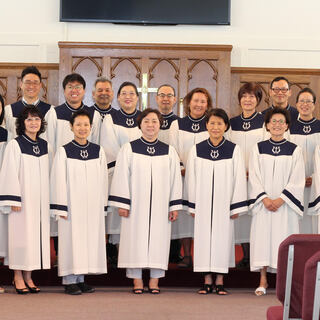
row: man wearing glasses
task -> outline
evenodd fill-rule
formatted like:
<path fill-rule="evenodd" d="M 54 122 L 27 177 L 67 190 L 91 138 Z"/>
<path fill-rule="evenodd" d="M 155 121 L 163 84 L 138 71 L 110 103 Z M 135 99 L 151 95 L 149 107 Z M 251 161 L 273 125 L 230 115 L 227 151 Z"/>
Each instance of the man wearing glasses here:
<path fill-rule="evenodd" d="M 63 86 L 64 94 L 66 101 L 62 104 L 56 107 L 51 109 L 48 113 L 47 122 L 47 139 L 55 153 L 59 147 L 64 145 L 72 141 L 74 136 L 70 128 L 70 124 L 69 122 L 73 113 L 78 110 L 83 109 L 87 111 L 92 118 L 94 109 L 84 105 L 82 101 L 85 95 L 85 91 L 86 83 L 84 79 L 81 75 L 76 73 L 73 73 L 66 76 L 63 81 Z M 88 139 L 91 141 L 91 134 Z"/>
<path fill-rule="evenodd" d="M 271 99 L 272 103 L 271 107 L 268 108 L 261 113 L 265 114 L 269 109 L 276 107 L 285 108 L 289 111 L 291 118 L 292 121 L 298 118 L 298 113 L 297 109 L 291 106 L 288 101 L 291 94 L 290 83 L 287 78 L 281 76 L 273 79 L 270 84 L 269 94 Z"/>
<path fill-rule="evenodd" d="M 169 142 L 169 131 L 171 124 L 174 120 L 178 118 L 173 112 L 173 107 L 177 100 L 175 90 L 171 85 L 167 84 L 163 84 L 158 88 L 157 92 L 156 101 L 158 108 L 162 115 L 164 120 L 160 130 L 158 138 L 162 141 L 168 144 Z"/>
<path fill-rule="evenodd" d="M 38 69 L 34 66 L 29 66 L 24 69 L 21 74 L 21 80 L 20 87 L 22 94 L 22 99 L 10 105 L 5 106 L 5 124 L 8 131 L 8 141 L 15 138 L 17 136 L 16 131 L 16 120 L 26 105 L 33 105 L 37 107 L 45 118 L 48 112 L 52 106 L 40 100 L 39 97 L 42 85 L 42 81 L 41 74 Z M 43 137 L 43 135 L 40 136 Z"/>

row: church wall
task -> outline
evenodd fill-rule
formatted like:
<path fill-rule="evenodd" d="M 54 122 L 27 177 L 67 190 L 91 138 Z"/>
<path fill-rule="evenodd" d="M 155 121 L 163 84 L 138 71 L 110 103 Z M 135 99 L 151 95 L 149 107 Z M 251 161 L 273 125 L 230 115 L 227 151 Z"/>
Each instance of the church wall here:
<path fill-rule="evenodd" d="M 2 6 L 2 13 L 0 21 L 0 62 L 47 63 L 59 63 L 58 41 L 91 41 L 114 42 L 162 43 L 199 44 L 229 44 L 233 46 L 231 57 L 231 67 L 318 68 L 320 55 L 320 38 L 318 34 L 320 27 L 320 21 L 318 17 L 320 10 L 320 2 L 316 0 L 307 1 L 308 5 L 303 7 L 301 0 L 272 0 L 266 1 L 240 0 L 231 0 L 231 26 L 139 26 L 87 23 L 65 23 L 59 22 L 59 0 L 34 0 L 28 1 L 13 0 L 5 2 Z"/>

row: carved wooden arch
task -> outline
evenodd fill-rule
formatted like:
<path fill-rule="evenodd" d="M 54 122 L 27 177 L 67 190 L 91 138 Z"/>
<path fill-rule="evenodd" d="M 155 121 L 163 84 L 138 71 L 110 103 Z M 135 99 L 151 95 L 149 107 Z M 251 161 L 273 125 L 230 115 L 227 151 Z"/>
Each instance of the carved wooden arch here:
<path fill-rule="evenodd" d="M 170 59 L 165 58 L 161 58 L 156 61 L 155 61 L 149 70 L 149 79 L 152 80 L 150 79 L 154 78 L 153 71 L 156 67 L 158 65 L 163 61 L 165 61 L 169 63 L 173 68 L 175 70 L 175 74 L 174 78 L 178 81 L 179 81 L 179 75 L 180 71 L 179 69 L 174 62 Z"/>
<path fill-rule="evenodd" d="M 0 86 L 3 90 L 3 94 L 2 96 L 5 103 L 6 105 L 7 94 L 8 90 L 7 92 L 7 85 L 4 84 L 1 78 L 0 80 Z M 7 83 L 7 78 L 5 78 L 5 79 Z M 5 107 L 3 106 L 2 106 L 3 108 Z"/>
<path fill-rule="evenodd" d="M 76 69 L 83 61 L 88 60 L 89 60 L 97 67 L 98 71 L 97 77 L 100 77 L 102 74 L 102 68 L 99 64 L 94 58 L 95 57 L 86 56 L 84 57 L 76 57 L 74 58 L 79 58 L 77 62 L 72 66 L 72 72 L 75 72 Z"/>
<path fill-rule="evenodd" d="M 141 69 L 139 67 L 132 58 L 124 57 L 126 58 L 119 58 L 117 62 L 111 67 L 111 70 L 110 74 L 111 74 L 110 78 L 113 79 L 115 77 L 115 73 L 114 72 L 118 65 L 122 62 L 126 60 L 130 62 L 135 68 L 137 72 L 136 77 L 139 80 L 141 80 Z"/>
<path fill-rule="evenodd" d="M 192 79 L 192 75 L 191 73 L 195 67 L 197 65 L 203 61 L 207 63 L 211 68 L 214 72 L 213 80 L 217 81 L 217 78 L 218 72 L 215 66 L 209 61 L 205 59 L 198 59 L 200 60 L 196 60 L 188 69 L 188 80 Z"/>

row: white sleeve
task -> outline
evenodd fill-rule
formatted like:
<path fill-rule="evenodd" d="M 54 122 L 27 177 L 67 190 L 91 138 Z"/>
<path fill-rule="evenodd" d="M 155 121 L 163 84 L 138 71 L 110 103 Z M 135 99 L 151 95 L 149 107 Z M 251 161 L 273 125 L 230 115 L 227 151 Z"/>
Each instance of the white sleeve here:
<path fill-rule="evenodd" d="M 50 181 L 50 205 L 51 215 L 56 217 L 63 216 L 68 217 L 68 198 L 67 175 L 67 159 L 64 147 L 60 147 L 56 153 L 51 170 Z"/>
<path fill-rule="evenodd" d="M 315 149 L 314 158 L 314 171 L 310 194 L 308 213 L 316 215 L 320 215 L 320 147 L 318 144 Z"/>
<path fill-rule="evenodd" d="M 182 210 L 182 180 L 181 175 L 179 158 L 177 154 L 177 153 L 173 147 L 169 146 L 170 166 L 170 195 L 169 212 L 176 210 Z"/>
<path fill-rule="evenodd" d="M 183 201 L 185 209 L 190 213 L 196 214 L 196 173 L 195 168 L 196 168 L 195 164 L 196 160 L 196 146 L 194 145 L 191 149 L 188 156 L 186 168 L 186 173 L 185 177 L 184 186 Z"/>
<path fill-rule="evenodd" d="M 50 108 L 46 115 L 47 128 L 46 129 L 45 136 L 47 141 L 50 145 L 54 153 L 57 152 L 56 138 L 57 122 L 57 117 L 56 113 L 55 108 Z"/>

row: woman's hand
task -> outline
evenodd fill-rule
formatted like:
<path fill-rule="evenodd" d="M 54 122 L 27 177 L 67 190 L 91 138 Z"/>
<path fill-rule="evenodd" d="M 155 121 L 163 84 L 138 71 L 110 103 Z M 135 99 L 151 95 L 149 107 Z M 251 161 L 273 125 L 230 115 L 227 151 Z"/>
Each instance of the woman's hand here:
<path fill-rule="evenodd" d="M 306 187 L 310 187 L 312 184 L 312 177 L 307 177 L 306 180 L 305 185 Z"/>
<path fill-rule="evenodd" d="M 185 174 L 185 169 L 182 169 L 181 172 L 181 174 L 184 178 Z"/>
<path fill-rule="evenodd" d="M 264 198 L 262 201 L 265 207 L 268 211 L 272 211 L 273 212 L 277 211 L 278 208 L 274 205 L 273 200 L 271 200 L 271 199 L 267 197 L 268 198 Z"/>
<path fill-rule="evenodd" d="M 129 211 L 128 209 L 118 208 L 118 212 L 119 216 L 126 217 L 130 216 L 129 215 Z"/>
<path fill-rule="evenodd" d="M 170 211 L 169 214 L 169 220 L 172 222 L 177 220 L 178 216 L 178 211 Z"/>
<path fill-rule="evenodd" d="M 21 207 L 15 206 L 11 206 L 11 210 L 15 212 L 20 212 L 21 211 Z"/>
<path fill-rule="evenodd" d="M 234 214 L 236 215 L 233 215 L 229 218 L 233 219 L 237 219 L 239 216 L 239 214 Z"/>

